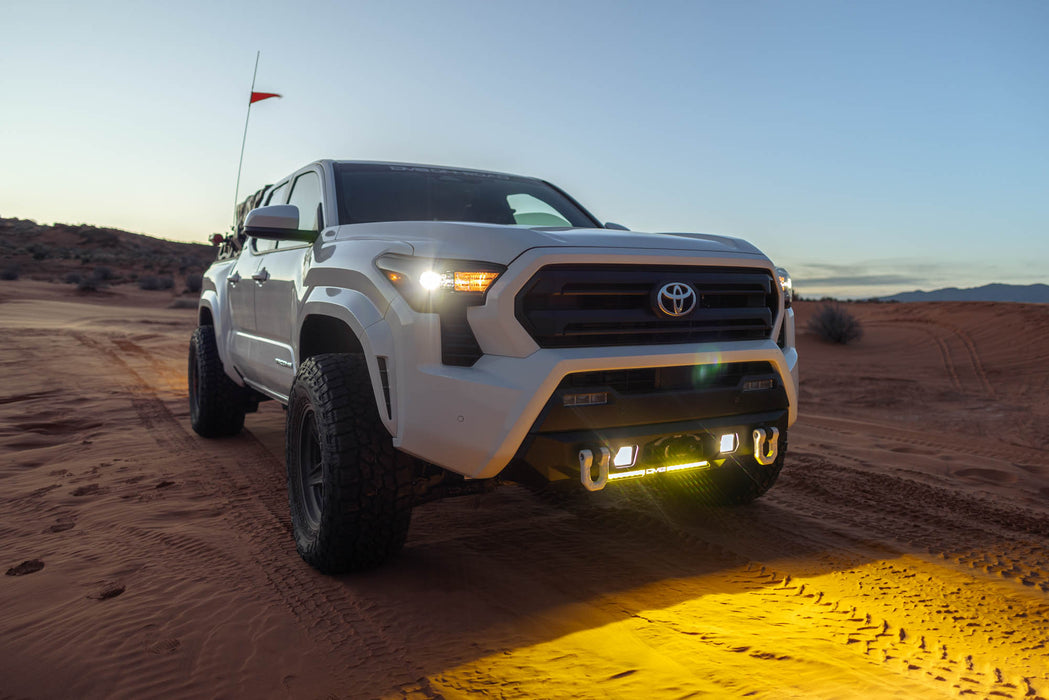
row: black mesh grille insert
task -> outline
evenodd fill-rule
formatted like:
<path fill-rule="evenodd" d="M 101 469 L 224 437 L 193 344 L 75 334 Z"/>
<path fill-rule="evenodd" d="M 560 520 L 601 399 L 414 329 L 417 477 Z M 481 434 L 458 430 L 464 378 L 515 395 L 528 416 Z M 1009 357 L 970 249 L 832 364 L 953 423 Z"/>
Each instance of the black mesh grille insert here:
<path fill-rule="evenodd" d="M 642 345 L 767 339 L 771 336 L 778 304 L 777 290 L 770 272 L 764 269 L 690 266 L 582 265 L 552 265 L 541 268 L 516 297 L 516 317 L 541 347 L 576 347 L 637 344 Z M 658 311 L 656 294 L 663 285 L 675 282 L 685 284 L 695 292 L 695 309 L 683 317 L 673 317 Z"/>

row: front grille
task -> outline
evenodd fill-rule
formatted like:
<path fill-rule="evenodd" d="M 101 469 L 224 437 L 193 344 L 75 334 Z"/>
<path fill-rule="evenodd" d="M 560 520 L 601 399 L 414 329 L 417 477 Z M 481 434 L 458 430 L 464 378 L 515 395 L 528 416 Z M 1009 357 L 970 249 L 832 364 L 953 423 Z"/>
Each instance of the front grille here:
<path fill-rule="evenodd" d="M 570 347 L 665 344 L 768 339 L 771 335 L 778 305 L 777 291 L 771 273 L 765 269 L 691 266 L 579 265 L 551 265 L 540 269 L 516 297 L 516 318 L 541 347 Z M 654 301 L 657 291 L 670 281 L 688 284 L 696 294 L 696 309 L 684 317 L 671 317 L 657 312 Z"/>

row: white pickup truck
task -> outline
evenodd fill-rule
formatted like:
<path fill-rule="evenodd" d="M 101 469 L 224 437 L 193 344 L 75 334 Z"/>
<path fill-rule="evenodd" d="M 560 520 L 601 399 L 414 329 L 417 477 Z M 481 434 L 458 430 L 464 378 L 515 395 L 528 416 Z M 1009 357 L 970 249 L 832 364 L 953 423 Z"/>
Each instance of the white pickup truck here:
<path fill-rule="evenodd" d="M 790 278 L 752 245 L 734 238 L 687 233 L 639 233 L 599 221 L 563 191 L 540 179 L 464 169 L 391 163 L 321 160 L 260 191 L 238 207 L 239 235 L 228 238 L 206 275 L 189 352 L 189 393 L 192 427 L 205 438 L 235 435 L 263 398 L 285 405 L 287 480 L 294 536 L 301 557 L 322 571 L 336 573 L 376 566 L 403 547 L 413 506 L 430 499 L 485 489 L 498 480 L 549 482 L 570 480 L 591 492 L 634 479 L 714 505 L 747 503 L 768 491 L 782 468 L 788 429 L 797 417 L 798 373 Z"/>

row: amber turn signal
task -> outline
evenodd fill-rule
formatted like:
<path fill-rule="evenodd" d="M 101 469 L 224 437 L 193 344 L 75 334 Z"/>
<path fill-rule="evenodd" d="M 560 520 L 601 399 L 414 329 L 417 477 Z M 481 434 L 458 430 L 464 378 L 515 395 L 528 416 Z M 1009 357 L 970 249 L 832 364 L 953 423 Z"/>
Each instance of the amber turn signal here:
<path fill-rule="evenodd" d="M 492 271 L 484 271 L 464 272 L 456 271 L 454 274 L 454 290 L 458 292 L 485 292 L 489 286 L 493 283 L 500 273 Z"/>

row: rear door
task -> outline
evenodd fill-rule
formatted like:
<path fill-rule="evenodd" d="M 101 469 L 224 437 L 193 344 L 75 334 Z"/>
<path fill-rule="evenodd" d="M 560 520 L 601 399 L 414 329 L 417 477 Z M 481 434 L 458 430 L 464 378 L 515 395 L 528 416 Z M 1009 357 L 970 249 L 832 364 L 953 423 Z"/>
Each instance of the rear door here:
<path fill-rule="evenodd" d="M 265 387 L 282 396 L 288 396 L 297 368 L 293 348 L 295 331 L 303 293 L 302 278 L 306 257 L 312 249 L 311 244 L 293 241 L 280 241 L 273 250 L 263 255 L 259 269 L 255 273 L 255 325 L 261 354 L 258 360 L 259 380 Z M 319 169 L 310 169 L 296 175 L 292 180 L 288 203 L 299 207 L 299 229 L 319 232 L 324 208 L 321 177 Z"/>
<path fill-rule="evenodd" d="M 275 242 L 250 237 L 244 242 L 244 247 L 231 274 L 227 278 L 227 288 L 233 324 L 230 345 L 234 365 L 244 378 L 250 381 L 257 381 L 259 370 L 260 345 L 257 333 L 255 309 L 259 270 L 267 253 L 275 248 Z M 273 189 L 263 204 L 284 204 L 290 184 L 286 180 Z"/>

